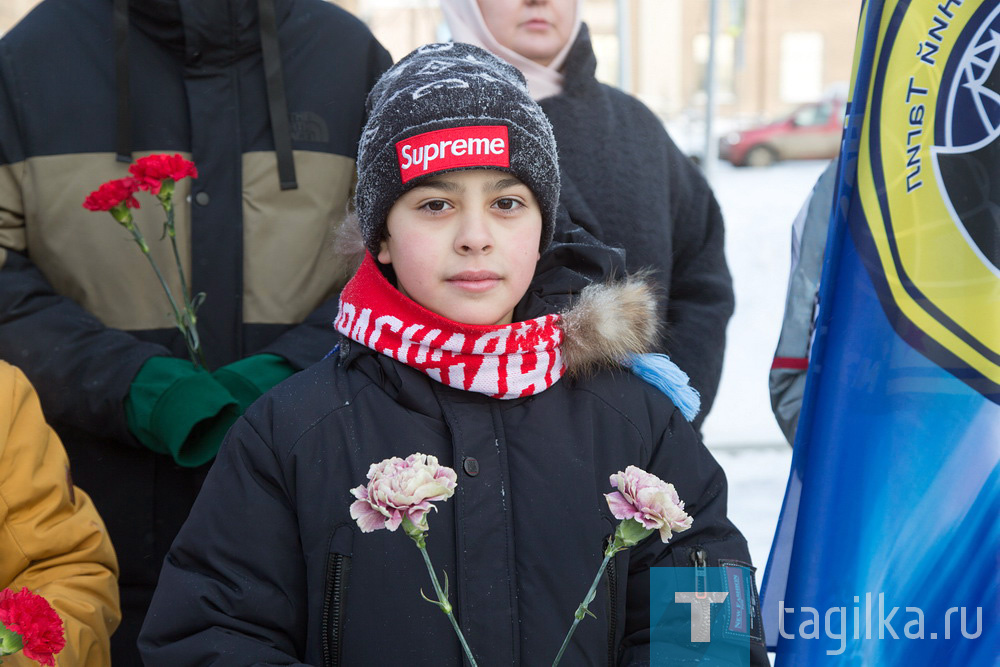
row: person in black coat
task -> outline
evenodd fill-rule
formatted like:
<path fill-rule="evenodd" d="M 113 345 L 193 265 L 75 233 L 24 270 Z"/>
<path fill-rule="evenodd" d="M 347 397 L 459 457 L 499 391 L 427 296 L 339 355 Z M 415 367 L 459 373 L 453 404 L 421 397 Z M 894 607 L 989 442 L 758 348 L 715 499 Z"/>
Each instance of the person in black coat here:
<path fill-rule="evenodd" d="M 574 222 L 605 243 L 625 249 L 628 271 L 650 268 L 664 295 L 659 313 L 662 326 L 657 348 L 667 354 L 691 377 L 691 385 L 700 392 L 702 409 L 694 424 L 698 429 L 712 407 L 721 377 L 726 329 L 734 308 L 732 284 L 724 253 L 724 227 L 720 208 L 700 171 L 676 146 L 657 117 L 640 100 L 595 79 L 596 61 L 587 26 L 580 23 L 581 0 L 441 0 L 442 12 L 455 40 L 479 45 L 516 66 L 526 75 L 531 92 L 553 124 L 563 176 L 562 201 Z"/>
<path fill-rule="evenodd" d="M 461 665 L 462 649 L 446 618 L 418 593 L 429 589 L 425 563 L 398 528 L 373 486 L 359 486 L 381 460 L 400 466 L 404 458 L 451 466 L 453 498 L 423 519 L 409 515 L 424 536 L 434 568 L 446 574 L 456 619 L 480 666 L 550 664 L 596 572 L 617 521 L 603 495 L 613 490 L 608 477 L 635 465 L 673 483 L 693 522 L 667 542 L 654 537 L 613 556 L 583 630 L 570 642 L 562 664 L 650 664 L 650 567 L 734 567 L 754 579 L 745 539 L 726 517 L 726 477 L 690 426 L 698 402 L 676 368 L 661 356 L 644 354 L 657 335 L 653 289 L 639 278 L 598 284 L 566 266 L 620 269 L 619 254 L 601 244 L 554 243 L 560 177 L 551 128 L 516 70 L 477 47 L 452 43 L 422 47 L 385 73 L 368 98 L 370 115 L 360 146 L 356 212 L 367 255 L 342 293 L 335 327 L 344 337 L 327 359 L 277 386 L 256 402 L 229 432 L 194 508 L 168 555 L 139 643 L 146 664 Z M 633 374 L 660 362 L 659 389 Z M 759 623 L 753 649 L 760 663 Z M 569 294 L 573 305 L 556 313 Z"/>

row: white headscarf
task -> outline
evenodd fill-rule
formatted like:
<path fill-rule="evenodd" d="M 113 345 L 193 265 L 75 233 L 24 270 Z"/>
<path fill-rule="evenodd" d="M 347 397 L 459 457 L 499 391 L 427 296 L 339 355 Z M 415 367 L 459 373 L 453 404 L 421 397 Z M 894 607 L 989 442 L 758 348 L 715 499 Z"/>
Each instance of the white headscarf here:
<path fill-rule="evenodd" d="M 441 9 L 454 41 L 468 43 L 484 48 L 518 68 L 526 78 L 530 94 L 534 100 L 538 100 L 558 94 L 562 92 L 564 78 L 560 70 L 581 28 L 582 0 L 577 0 L 573 27 L 567 42 L 549 65 L 544 66 L 523 56 L 500 44 L 489 30 L 482 15 L 477 0 L 440 0 Z"/>

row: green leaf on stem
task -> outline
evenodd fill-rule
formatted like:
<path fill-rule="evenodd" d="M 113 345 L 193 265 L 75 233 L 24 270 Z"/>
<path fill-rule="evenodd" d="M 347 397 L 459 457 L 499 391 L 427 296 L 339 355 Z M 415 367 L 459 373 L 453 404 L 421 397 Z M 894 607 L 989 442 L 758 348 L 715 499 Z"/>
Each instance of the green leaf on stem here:
<path fill-rule="evenodd" d="M 193 312 L 197 312 L 197 311 L 204 302 L 206 297 L 205 292 L 199 292 L 191 301 L 191 308 Z"/>
<path fill-rule="evenodd" d="M 452 612 L 452 608 L 449 601 L 438 601 L 431 599 L 426 596 L 421 587 L 420 592 L 421 597 L 426 601 L 431 603 L 440 608 L 443 613 L 448 614 Z"/>

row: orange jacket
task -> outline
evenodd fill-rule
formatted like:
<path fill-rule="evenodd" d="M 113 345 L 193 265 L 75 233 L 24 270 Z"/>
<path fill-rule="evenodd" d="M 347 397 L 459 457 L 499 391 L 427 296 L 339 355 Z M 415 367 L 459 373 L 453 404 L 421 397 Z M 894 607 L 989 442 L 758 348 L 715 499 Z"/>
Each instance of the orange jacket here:
<path fill-rule="evenodd" d="M 43 596 L 50 602 L 64 622 L 66 646 L 57 656 L 57 666 L 105 667 L 110 664 L 109 637 L 118 625 L 120 618 L 117 582 L 118 568 L 116 557 L 103 523 L 89 497 L 71 483 L 67 456 L 60 440 L 45 422 L 37 396 L 21 370 L 0 361 L 0 589 L 25 587 Z M 38 664 L 19 653 L 4 659 L 4 667 L 25 667 Z"/>

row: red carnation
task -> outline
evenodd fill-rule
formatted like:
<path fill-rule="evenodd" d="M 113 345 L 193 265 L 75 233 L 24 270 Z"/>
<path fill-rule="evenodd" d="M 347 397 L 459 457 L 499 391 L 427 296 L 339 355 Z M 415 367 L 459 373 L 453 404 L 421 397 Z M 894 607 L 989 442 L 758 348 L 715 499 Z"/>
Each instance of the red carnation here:
<path fill-rule="evenodd" d="M 140 188 L 148 191 L 155 195 L 159 193 L 162 181 L 169 179 L 176 182 L 186 177 L 197 178 L 198 174 L 194 163 L 178 155 L 157 154 L 137 159 L 129 168 L 130 173 L 137 179 Z"/>
<path fill-rule="evenodd" d="M 106 182 L 97 190 L 89 194 L 82 205 L 90 211 L 109 211 L 123 204 L 128 208 L 140 208 L 140 204 L 133 195 L 139 190 L 139 182 L 133 178 L 123 178 Z"/>
<path fill-rule="evenodd" d="M 0 591 L 0 623 L 7 629 L 20 635 L 23 645 L 24 656 L 50 667 L 55 665 L 54 656 L 64 648 L 65 642 L 62 622 L 57 613 L 42 596 L 33 593 L 26 588 L 22 588 L 19 593 L 9 589 Z"/>

